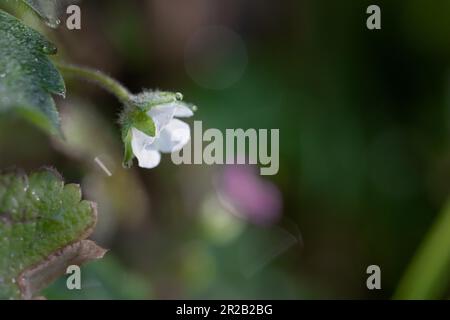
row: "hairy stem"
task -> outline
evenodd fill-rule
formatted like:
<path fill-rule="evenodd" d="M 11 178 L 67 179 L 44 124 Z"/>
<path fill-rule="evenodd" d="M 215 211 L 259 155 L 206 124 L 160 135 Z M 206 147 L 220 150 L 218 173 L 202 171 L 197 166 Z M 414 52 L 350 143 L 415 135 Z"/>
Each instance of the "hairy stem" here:
<path fill-rule="evenodd" d="M 407 270 L 394 296 L 394 299 L 432 299 L 441 298 L 449 284 L 450 276 L 450 200 L 444 207 L 422 244 Z"/>
<path fill-rule="evenodd" d="M 64 74 L 74 76 L 88 80 L 96 83 L 112 94 L 116 96 L 120 101 L 126 104 L 129 101 L 131 94 L 127 88 L 114 79 L 100 71 L 85 67 L 78 66 L 69 64 L 59 63 L 55 63 L 58 69 Z"/>

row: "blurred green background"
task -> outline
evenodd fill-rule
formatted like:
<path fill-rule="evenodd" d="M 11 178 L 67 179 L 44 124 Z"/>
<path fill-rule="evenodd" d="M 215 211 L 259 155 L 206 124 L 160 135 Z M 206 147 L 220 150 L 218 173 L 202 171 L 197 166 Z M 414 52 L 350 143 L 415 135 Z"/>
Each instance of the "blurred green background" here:
<path fill-rule="evenodd" d="M 54 140 L 14 116 L 0 118 L 0 168 L 18 166 L 30 171 L 45 165 L 56 167 L 69 182 L 82 183 L 85 197 L 99 203 L 99 223 L 94 238 L 109 251 L 105 258 L 82 267 L 82 291 L 66 290 L 64 277 L 46 291 L 46 297 L 68 299 L 262 298 L 312 299 L 317 298 L 390 298 L 420 244 L 446 202 L 450 189 L 449 121 L 450 117 L 450 1 L 343 1 L 289 0 L 279 1 L 241 0 L 224 1 L 214 0 L 85 0 L 80 4 L 82 11 L 82 31 L 69 31 L 63 26 L 54 32 L 31 17 L 27 21 L 57 43 L 62 60 L 100 69 L 115 77 L 136 93 L 148 87 L 183 92 L 185 99 L 199 107 L 194 120 L 202 120 L 204 128 L 280 128 L 280 172 L 273 177 L 254 177 L 249 170 L 238 177 L 256 184 L 276 186 L 268 196 L 283 204 L 280 212 L 275 207 L 271 223 L 234 215 L 222 199 L 222 182 L 233 168 L 223 166 L 173 165 L 167 155 L 157 169 L 121 169 L 122 148 L 117 120 L 120 105 L 114 98 L 90 83 L 67 79 L 68 94 L 66 99 L 56 99 L 62 114 L 66 142 Z M 369 291 L 366 286 L 366 267 L 372 264 L 380 265 L 382 274 L 382 290 Z M 382 30 L 369 31 L 366 27 L 366 7 L 378 3 L 382 13 Z M 109 178 L 93 161 L 98 156 L 114 173 Z M 447 277 L 444 281 L 449 298 L 450 281 Z M 450 251 L 447 243 L 440 249 Z"/>

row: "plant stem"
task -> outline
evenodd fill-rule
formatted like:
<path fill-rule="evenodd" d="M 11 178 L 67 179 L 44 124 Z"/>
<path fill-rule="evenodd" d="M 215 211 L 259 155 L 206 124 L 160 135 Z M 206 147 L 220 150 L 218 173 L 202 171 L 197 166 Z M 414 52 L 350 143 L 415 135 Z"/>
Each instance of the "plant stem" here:
<path fill-rule="evenodd" d="M 131 94 L 127 88 L 114 79 L 100 71 L 85 67 L 82 67 L 74 65 L 61 63 L 55 63 L 58 69 L 63 73 L 85 79 L 96 83 L 112 94 L 116 96 L 121 102 L 127 104 L 130 98 Z"/>
<path fill-rule="evenodd" d="M 445 206 L 423 242 L 401 281 L 393 299 L 432 299 L 441 298 L 446 289 L 449 284 L 450 274 L 450 200 Z"/>

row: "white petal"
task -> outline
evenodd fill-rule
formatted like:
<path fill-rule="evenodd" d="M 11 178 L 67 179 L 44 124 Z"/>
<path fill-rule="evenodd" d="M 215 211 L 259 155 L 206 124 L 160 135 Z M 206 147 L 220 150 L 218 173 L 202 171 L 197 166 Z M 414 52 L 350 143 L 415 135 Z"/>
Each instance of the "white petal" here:
<path fill-rule="evenodd" d="M 133 151 L 143 149 L 146 145 L 150 145 L 154 142 L 156 138 L 148 135 L 135 128 L 132 128 L 132 145 Z"/>
<path fill-rule="evenodd" d="M 132 146 L 133 154 L 137 157 L 140 167 L 146 168 L 150 169 L 156 167 L 160 163 L 161 159 L 161 155 L 154 147 L 155 138 L 149 136 L 134 128 L 132 128 Z"/>
<path fill-rule="evenodd" d="M 160 134 L 158 138 L 155 142 L 155 148 L 160 151 L 166 153 L 170 153 L 175 152 L 180 150 L 189 142 L 190 138 L 190 129 L 189 125 L 178 119 L 173 119 L 164 129 Z"/>
<path fill-rule="evenodd" d="M 148 149 L 144 149 L 144 150 L 139 158 L 137 155 L 139 166 L 142 168 L 150 169 L 154 168 L 158 166 L 161 160 L 161 154 L 159 151 L 149 148 Z"/>
<path fill-rule="evenodd" d="M 174 116 L 177 117 L 189 117 L 193 116 L 193 112 L 185 103 L 181 102 L 176 102 L 176 108 Z"/>
<path fill-rule="evenodd" d="M 168 103 L 170 104 L 165 104 L 156 106 L 150 109 L 147 113 L 153 120 L 155 124 L 156 130 L 156 135 L 163 130 L 166 125 L 173 119 L 175 113 L 176 107 L 177 106 L 173 103 Z"/>

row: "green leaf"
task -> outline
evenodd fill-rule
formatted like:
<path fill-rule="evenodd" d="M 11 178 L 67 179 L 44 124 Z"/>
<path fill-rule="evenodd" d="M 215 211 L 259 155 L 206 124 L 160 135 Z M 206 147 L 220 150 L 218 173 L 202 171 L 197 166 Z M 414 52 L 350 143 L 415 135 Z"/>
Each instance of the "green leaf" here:
<path fill-rule="evenodd" d="M 81 200 L 81 192 L 78 185 L 70 184 L 65 185 L 58 173 L 49 169 L 44 169 L 28 176 L 22 173 L 16 172 L 5 173 L 0 175 L 0 299 L 32 299 L 37 293 L 60 275 L 64 273 L 68 265 L 78 265 L 88 260 L 102 257 L 105 252 L 91 241 L 85 240 L 91 233 L 96 223 L 96 211 L 95 204 L 90 202 Z"/>
<path fill-rule="evenodd" d="M 42 128 L 53 134 L 60 134 L 60 124 L 59 115 L 51 94 L 65 95 L 65 86 L 62 77 L 47 56 L 49 54 L 55 54 L 57 50 L 55 46 L 38 33 L 24 24 L 14 17 L 0 10 L 0 113 L 15 111 Z"/>
<path fill-rule="evenodd" d="M 443 298 L 445 293 L 448 288 L 448 281 L 445 280 L 450 278 L 450 202 L 447 202 L 419 248 L 416 254 L 404 275 L 400 283 L 394 296 L 394 299 L 409 300 L 415 300 L 438 299 Z"/>
<path fill-rule="evenodd" d="M 64 12 L 66 7 L 70 4 L 76 3 L 78 1 L 70 0 L 21 0 L 39 15 L 49 26 L 54 28 L 58 26 L 60 22 L 59 17 Z"/>

